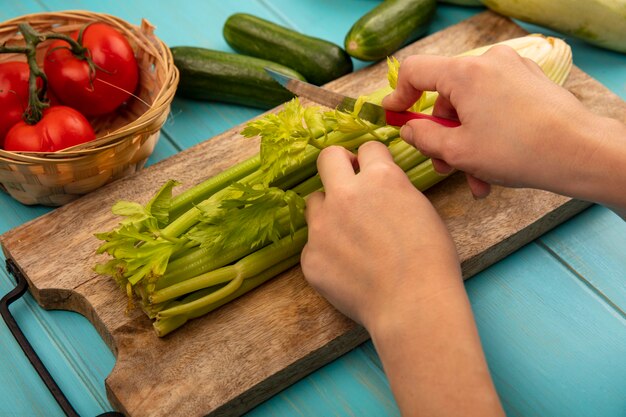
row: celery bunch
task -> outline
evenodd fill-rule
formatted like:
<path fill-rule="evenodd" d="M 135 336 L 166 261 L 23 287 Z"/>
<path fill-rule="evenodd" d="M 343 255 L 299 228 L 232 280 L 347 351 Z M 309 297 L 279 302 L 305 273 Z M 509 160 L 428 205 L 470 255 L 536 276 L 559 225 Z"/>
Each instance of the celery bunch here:
<path fill-rule="evenodd" d="M 376 125 L 359 118 L 361 98 L 352 112 L 344 112 L 313 106 L 304 108 L 296 98 L 287 103 L 281 111 L 250 122 L 242 133 L 245 137 L 261 136 L 261 148 L 259 154 L 228 169 L 176 196 L 172 194 L 177 182 L 170 179 L 146 205 L 128 201 L 119 201 L 112 208 L 113 213 L 124 218 L 116 229 L 95 235 L 103 241 L 97 253 L 110 255 L 110 259 L 95 266 L 95 271 L 113 278 L 129 297 L 129 309 L 135 299 L 153 322 L 157 335 L 164 336 L 191 319 L 204 315 L 297 264 L 307 236 L 304 212 L 307 196 L 322 187 L 315 165 L 320 149 L 333 145 L 339 145 L 351 150 L 370 140 L 379 140 L 387 145 L 395 161 L 418 189 L 424 190 L 445 178 L 434 171 L 431 161 L 400 139 L 398 127 Z M 571 55 L 562 52 L 570 49 L 562 41 L 530 36 L 510 41 L 513 46 L 533 53 L 533 57 L 556 82 L 563 82 L 571 66 Z M 390 59 L 388 76 L 391 86 L 370 95 L 366 100 L 378 102 L 394 87 L 399 63 Z M 412 109 L 430 113 L 437 93 L 427 93 Z M 545 41 L 553 46 L 545 49 Z"/>

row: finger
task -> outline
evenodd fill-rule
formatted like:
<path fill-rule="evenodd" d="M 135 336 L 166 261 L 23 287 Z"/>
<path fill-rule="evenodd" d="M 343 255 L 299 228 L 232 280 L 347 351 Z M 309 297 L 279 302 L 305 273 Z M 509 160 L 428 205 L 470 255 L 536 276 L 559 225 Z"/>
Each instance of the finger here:
<path fill-rule="evenodd" d="M 318 216 L 321 211 L 321 208 L 325 198 L 325 194 L 321 191 L 317 191 L 309 195 L 306 200 L 305 217 L 307 224 L 309 224 Z"/>
<path fill-rule="evenodd" d="M 306 279 L 306 274 L 305 272 L 307 268 L 308 262 L 308 242 L 303 248 L 301 252 L 301 255 L 300 260 L 301 266 Z"/>
<path fill-rule="evenodd" d="M 533 60 L 529 58 L 523 57 L 518 53 L 515 49 L 508 45 L 495 45 L 488 50 L 484 55 L 489 56 L 495 56 L 499 62 L 507 62 L 512 63 L 518 60 L 528 69 L 536 75 L 545 76 L 545 74 L 539 65 Z"/>
<path fill-rule="evenodd" d="M 491 190 L 491 186 L 490 184 L 479 179 L 469 174 L 466 174 L 467 183 L 471 191 L 473 196 L 477 199 L 481 199 L 486 198 L 490 194 Z"/>
<path fill-rule="evenodd" d="M 444 161 L 440 159 L 435 158 L 431 158 L 434 170 L 438 173 L 442 175 L 448 175 L 455 169 L 452 167 Z"/>
<path fill-rule="evenodd" d="M 410 85 L 402 84 L 402 87 L 398 86 L 394 91 L 385 97 L 383 99 L 381 104 L 386 109 L 394 111 L 404 111 L 413 105 L 422 95 L 423 91 L 415 89 Z"/>
<path fill-rule="evenodd" d="M 388 96 L 383 101 L 383 106 L 389 110 L 400 111 L 405 110 L 411 106 L 420 96 L 422 91 L 436 91 L 448 98 L 450 93 L 446 91 L 438 91 L 437 86 L 442 74 L 446 74 L 450 67 L 451 62 L 454 58 L 449 57 L 425 55 L 414 55 L 404 60 L 400 67 L 396 89 Z"/>
<path fill-rule="evenodd" d="M 435 116 L 453 120 L 459 120 L 459 118 L 456 109 L 452 105 L 448 99 L 440 95 L 435 102 L 432 114 Z"/>
<path fill-rule="evenodd" d="M 432 121 L 426 120 L 412 120 L 400 129 L 400 135 L 407 143 L 411 144 L 427 156 L 445 161 L 450 164 L 450 161 L 446 158 L 445 151 L 448 141 L 453 141 L 457 136 L 457 132 L 463 127 L 455 128 L 450 128 L 442 126 Z"/>
<path fill-rule="evenodd" d="M 326 190 L 332 190 L 335 186 L 344 183 L 350 177 L 355 175 L 354 165 L 356 162 L 356 156 L 344 148 L 337 146 L 332 146 L 322 150 L 317 160 L 318 173 Z"/>
<path fill-rule="evenodd" d="M 388 148 L 382 143 L 375 141 L 367 142 L 360 146 L 358 150 L 358 163 L 361 171 L 367 169 L 367 167 L 376 162 L 394 163 Z"/>
<path fill-rule="evenodd" d="M 533 60 L 529 58 L 524 57 L 520 57 L 523 63 L 528 69 L 532 71 L 536 74 L 545 76 L 545 74 L 539 64 Z"/>

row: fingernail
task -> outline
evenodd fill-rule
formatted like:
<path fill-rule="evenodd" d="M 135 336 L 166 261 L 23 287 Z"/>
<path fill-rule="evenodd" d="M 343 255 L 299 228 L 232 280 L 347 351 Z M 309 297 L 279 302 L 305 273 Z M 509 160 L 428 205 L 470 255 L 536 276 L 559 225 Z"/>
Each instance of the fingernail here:
<path fill-rule="evenodd" d="M 408 142 L 412 142 L 413 135 L 413 131 L 412 130 L 409 126 L 405 125 L 403 125 L 400 130 L 400 135 L 404 140 Z"/>

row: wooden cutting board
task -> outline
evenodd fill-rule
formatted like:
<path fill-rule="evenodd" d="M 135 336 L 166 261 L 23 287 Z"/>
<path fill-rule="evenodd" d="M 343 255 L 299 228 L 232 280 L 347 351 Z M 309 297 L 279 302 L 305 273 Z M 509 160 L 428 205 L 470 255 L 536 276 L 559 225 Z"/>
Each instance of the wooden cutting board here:
<path fill-rule="evenodd" d="M 112 281 L 94 274 L 91 270 L 97 259 L 93 252 L 99 244 L 92 233 L 110 229 L 119 222 L 109 211 L 115 200 L 126 199 L 144 202 L 169 178 L 179 179 L 189 186 L 257 152 L 259 143 L 241 138 L 238 127 L 159 163 L 132 177 L 126 178 L 6 233 L 0 239 L 7 258 L 13 259 L 27 278 L 33 295 L 44 308 L 74 310 L 86 316 L 96 327 L 117 358 L 114 369 L 106 381 L 107 392 L 114 407 L 132 416 L 155 416 L 238 415 L 366 340 L 368 336 L 362 328 L 336 311 L 307 285 L 298 266 L 226 306 L 202 318 L 191 321 L 181 329 L 162 339 L 155 336 L 149 320 L 138 310 L 125 314 L 126 298 Z M 426 193 L 448 224 L 459 250 L 465 278 L 473 275 L 587 207 L 587 203 L 536 190 L 495 188 L 491 197 L 481 201 L 473 201 L 461 175 L 455 175 Z M 396 55 L 400 59 L 415 53 L 453 55 L 471 48 L 526 34 L 508 19 L 486 12 L 406 47 Z M 566 86 L 593 111 L 626 121 L 626 105 L 622 100 L 575 67 Z M 380 63 L 329 83 L 328 88 L 354 95 L 374 90 L 386 84 L 386 64 Z"/>

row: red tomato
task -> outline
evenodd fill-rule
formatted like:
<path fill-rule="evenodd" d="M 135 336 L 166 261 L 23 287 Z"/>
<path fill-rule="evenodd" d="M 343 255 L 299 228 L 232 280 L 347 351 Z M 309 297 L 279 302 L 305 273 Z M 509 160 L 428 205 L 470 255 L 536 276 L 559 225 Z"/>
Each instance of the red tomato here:
<path fill-rule="evenodd" d="M 49 47 L 44 62 L 44 71 L 48 78 L 50 88 L 62 103 L 72 107 L 89 116 L 101 115 L 113 111 L 133 94 L 138 84 L 138 68 L 132 48 L 126 38 L 120 33 L 109 25 L 102 23 L 95 23 L 86 27 L 83 33 L 82 45 L 87 48 L 95 66 L 95 78 L 90 71 L 89 66 L 86 60 L 77 58 L 67 49 L 68 43 L 64 41 L 55 41 Z M 74 33 L 72 37 L 76 40 L 78 34 Z"/>
<path fill-rule="evenodd" d="M 2 148 L 6 133 L 18 122 L 22 119 L 22 115 L 28 104 L 28 89 L 29 67 L 25 62 L 5 62 L 0 64 L 0 148 Z"/>
<path fill-rule="evenodd" d="M 14 125 L 7 134 L 5 140 L 5 150 L 12 151 L 54 152 L 95 139 L 95 132 L 85 117 L 77 110 L 64 106 L 56 106 L 44 109 L 42 118 L 36 125 L 28 125 L 23 120 Z"/>

